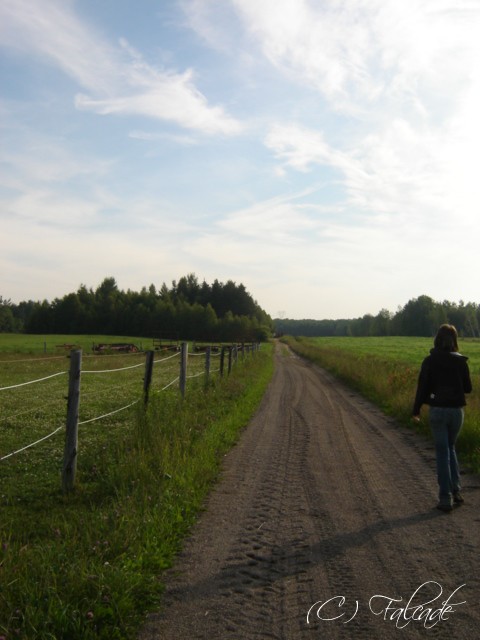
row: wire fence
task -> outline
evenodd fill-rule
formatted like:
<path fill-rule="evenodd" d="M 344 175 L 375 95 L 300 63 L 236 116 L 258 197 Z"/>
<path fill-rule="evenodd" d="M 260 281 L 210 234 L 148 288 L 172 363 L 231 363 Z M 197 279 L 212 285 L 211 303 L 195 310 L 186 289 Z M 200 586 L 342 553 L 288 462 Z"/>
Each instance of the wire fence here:
<path fill-rule="evenodd" d="M 213 374 L 223 375 L 230 372 L 237 360 L 255 352 L 259 344 L 250 344 L 196 347 L 189 353 L 188 344 L 184 342 L 177 350 L 151 351 L 123 354 L 83 355 L 82 349 L 74 349 L 69 353 L 70 367 L 60 371 L 59 361 L 66 358 L 37 358 L 0 361 L 0 367 L 8 365 L 8 384 L 0 385 L 0 464 L 12 459 L 63 432 L 65 436 L 62 475 L 62 487 L 68 491 L 74 486 L 78 449 L 78 428 L 98 423 L 115 428 L 131 419 L 131 409 L 136 405 L 142 404 L 146 406 L 152 393 L 160 393 L 177 386 L 183 398 L 186 394 L 188 381 L 204 378 L 206 384 Z M 26 443 L 18 444 L 18 436 L 25 438 Z M 66 394 L 65 377 L 68 377 L 68 390 Z"/>

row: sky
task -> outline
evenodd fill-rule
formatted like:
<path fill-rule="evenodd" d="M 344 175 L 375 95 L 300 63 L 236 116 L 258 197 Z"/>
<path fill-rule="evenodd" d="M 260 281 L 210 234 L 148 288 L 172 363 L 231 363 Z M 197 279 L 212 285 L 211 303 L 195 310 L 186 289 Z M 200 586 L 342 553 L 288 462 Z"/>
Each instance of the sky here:
<path fill-rule="evenodd" d="M 478 158 L 480 146 L 480 0 L 89 0 L 0 0 L 0 296 L 13 302 L 60 298 L 84 285 L 94 289 L 107 277 L 114 277 L 120 289 L 137 291 L 152 284 L 158 288 L 192 272 L 201 281 L 240 282 L 271 317 L 325 319 L 354 318 L 386 309 L 392 312 L 420 295 L 455 302 L 480 302 L 478 281 L 480 277 L 480 183 Z"/>

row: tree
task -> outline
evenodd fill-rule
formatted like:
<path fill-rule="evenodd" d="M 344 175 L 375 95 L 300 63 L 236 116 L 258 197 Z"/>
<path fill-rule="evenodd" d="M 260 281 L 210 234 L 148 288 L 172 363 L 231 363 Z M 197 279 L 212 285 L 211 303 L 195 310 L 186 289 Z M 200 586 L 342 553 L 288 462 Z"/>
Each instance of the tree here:
<path fill-rule="evenodd" d="M 0 295 L 0 332 L 13 332 L 15 329 L 15 320 L 11 306 L 11 301 L 3 299 Z"/>
<path fill-rule="evenodd" d="M 45 334 L 54 333 L 54 317 L 52 307 L 45 299 L 42 303 L 36 303 L 33 308 L 31 313 L 26 323 L 25 328 L 26 333 L 39 334 L 43 333 Z"/>
<path fill-rule="evenodd" d="M 402 335 L 415 336 L 423 336 L 428 337 L 434 335 L 438 326 L 438 317 L 433 299 L 425 295 L 423 295 L 415 299 L 410 300 L 399 313 L 400 319 L 400 324 Z"/>
<path fill-rule="evenodd" d="M 392 315 L 387 309 L 382 309 L 373 320 L 371 331 L 372 331 L 372 335 L 381 336 L 385 336 L 390 335 L 390 330 Z"/>
<path fill-rule="evenodd" d="M 96 331 L 101 331 L 112 334 L 119 333 L 117 329 L 117 304 L 119 296 L 119 292 L 115 278 L 107 276 L 95 291 L 95 319 Z"/>
<path fill-rule="evenodd" d="M 472 303 L 468 303 L 465 307 L 465 314 L 464 327 L 463 332 L 466 337 L 480 337 L 480 331 L 478 313 L 478 306 Z"/>
<path fill-rule="evenodd" d="M 198 280 L 195 274 L 191 273 L 184 277 L 181 278 L 176 286 L 176 296 L 179 301 L 185 301 L 191 304 L 198 302 L 200 297 L 200 285 L 198 284 Z"/>
<path fill-rule="evenodd" d="M 164 283 L 158 292 L 153 284 L 138 291 L 120 291 L 114 277 L 108 277 L 93 291 L 82 284 L 76 293 L 70 293 L 51 302 L 23 303 L 22 311 L 25 315 L 25 330 L 34 333 L 99 333 L 121 335 L 138 335 L 176 339 L 219 340 L 218 333 L 220 329 L 234 339 L 252 333 L 252 326 L 272 327 L 271 318 L 254 301 L 243 286 L 230 281 L 225 285 L 216 280 L 211 287 L 205 281 L 200 285 L 195 274 L 191 273 L 177 281 L 173 281 L 171 290 Z M 216 304 L 226 319 L 224 325 L 220 326 Z M 11 326 L 10 320 L 4 320 L 2 326 Z M 2 311 L 6 319 L 8 314 Z"/>
<path fill-rule="evenodd" d="M 58 333 L 74 334 L 75 333 L 82 333 L 85 325 L 82 310 L 82 306 L 78 296 L 75 292 L 65 296 L 61 299 L 55 299 L 51 306 L 54 325 L 54 330 Z"/>

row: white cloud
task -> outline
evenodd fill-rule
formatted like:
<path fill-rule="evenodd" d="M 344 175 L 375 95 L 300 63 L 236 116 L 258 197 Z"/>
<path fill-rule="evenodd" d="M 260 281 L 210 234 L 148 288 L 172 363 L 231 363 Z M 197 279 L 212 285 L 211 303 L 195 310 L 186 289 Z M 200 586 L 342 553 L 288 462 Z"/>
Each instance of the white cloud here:
<path fill-rule="evenodd" d="M 338 3 L 324 2 L 319 6 L 306 0 L 266 0 L 260 3 L 253 0 L 233 0 L 238 12 L 266 58 L 281 72 L 287 74 L 290 80 L 299 84 L 305 84 L 320 91 L 339 108 L 346 108 L 356 111 L 357 107 L 350 98 L 352 87 L 369 101 L 380 89 L 372 83 L 366 68 L 369 58 L 373 55 L 370 26 L 361 17 L 361 10 L 357 2 L 351 2 L 345 10 L 339 10 Z"/>
<path fill-rule="evenodd" d="M 317 167 L 325 165 L 335 170 L 338 182 L 344 184 L 345 206 L 362 213 L 375 225 L 386 219 L 392 231 L 414 225 L 416 229 L 427 229 L 434 218 L 436 230 L 452 231 L 455 226 L 468 226 L 477 216 L 477 204 L 480 198 L 480 183 L 475 178 L 476 164 L 475 159 L 480 138 L 471 134 L 479 130 L 475 119 L 469 119 L 470 129 L 466 130 L 464 117 L 449 126 L 439 129 L 424 126 L 419 127 L 405 120 L 393 120 L 382 128 L 364 135 L 353 148 L 333 149 L 326 142 L 322 132 L 295 125 L 274 125 L 265 139 L 266 146 L 272 150 L 284 169 L 314 172 Z M 480 98 L 472 103 L 480 105 Z M 467 112 L 473 108 L 468 102 Z"/>
<path fill-rule="evenodd" d="M 79 109 L 90 110 L 103 115 L 138 115 L 177 123 L 179 126 L 209 134 L 221 133 L 227 135 L 232 135 L 240 133 L 242 127 L 235 119 L 227 115 L 222 107 L 209 107 L 206 99 L 194 86 L 192 80 L 192 72 L 188 71 L 183 74 L 149 73 L 139 79 L 136 72 L 129 82 L 128 95 L 117 95 L 102 99 L 95 99 L 79 93 L 75 99 L 75 106 Z"/>
<path fill-rule="evenodd" d="M 319 93 L 317 104 L 311 99 L 311 113 L 304 107 L 279 121 L 276 113 L 268 123 L 264 143 L 279 163 L 275 170 L 279 178 L 289 179 L 288 169 L 311 174 L 315 177 L 322 166 L 331 167 L 344 185 L 347 204 L 375 216 L 397 216 L 396 224 L 403 225 L 412 220 L 429 220 L 435 214 L 440 225 L 449 228 L 452 212 L 466 225 L 473 219 L 480 193 L 475 175 L 480 133 L 477 114 L 480 104 L 480 38 L 480 3 L 476 1 L 426 0 L 420 3 L 416 0 L 351 0 L 344 9 L 334 0 L 318 3 L 306 0 L 232 0 L 229 5 L 235 9 L 254 45 L 272 65 L 292 83 Z M 214 33 L 224 23 L 215 21 L 214 2 L 188 3 L 196 19 L 191 23 L 214 42 Z M 322 125 L 325 104 L 329 106 L 328 121 Z M 333 119 L 337 113 L 343 113 L 343 121 Z M 299 106 L 305 98 L 305 93 L 299 95 Z"/>
<path fill-rule="evenodd" d="M 295 201 L 300 199 L 307 194 L 301 193 L 285 196 L 280 196 L 267 201 L 257 203 L 246 209 L 236 211 L 228 215 L 218 223 L 220 228 L 229 230 L 241 236 L 267 238 L 274 243 L 289 244 L 297 243 L 299 237 L 306 232 L 312 232 L 318 226 L 318 222 L 314 218 L 302 204 Z"/>
<path fill-rule="evenodd" d="M 192 70 L 179 73 L 155 68 L 144 61 L 141 55 L 122 38 L 116 47 L 75 15 L 72 3 L 55 0 L 45 0 L 41 3 L 30 0 L 6 0 L 0 4 L 0 44 L 13 50 L 40 55 L 48 62 L 52 63 L 93 95 L 79 93 L 75 99 L 76 108 L 91 110 L 99 114 L 136 115 L 173 122 L 183 127 L 209 134 L 236 135 L 243 128 L 236 119 L 228 115 L 222 106 L 210 106 L 205 96 L 194 86 Z"/>
<path fill-rule="evenodd" d="M 295 124 L 287 124 L 283 125 L 278 123 L 271 126 L 265 138 L 265 145 L 275 153 L 275 157 L 281 160 L 290 167 L 302 171 L 308 171 L 313 165 L 333 163 L 335 154 L 326 143 L 322 132 L 310 130 L 303 126 Z"/>
<path fill-rule="evenodd" d="M 50 138 L 35 134 L 31 131 L 25 130 L 15 136 L 15 150 L 9 145 L 0 150 L 0 160 L 3 164 L 4 169 L 0 177 L 0 185 L 19 189 L 38 188 L 39 185 L 64 183 L 73 178 L 94 178 L 98 180 L 105 176 L 111 169 L 114 161 L 102 159 L 98 157 L 83 157 L 68 150 L 64 140 Z"/>
<path fill-rule="evenodd" d="M 236 29 L 236 18 L 234 8 L 230 1 L 220 2 L 217 0 L 179 0 L 179 4 L 183 11 L 186 25 L 198 35 L 210 47 L 224 54 L 232 55 L 232 43 Z"/>
<path fill-rule="evenodd" d="M 105 41 L 99 33 L 79 20 L 73 12 L 73 1 L 44 0 L 40 3 L 32 0 L 3 0 L 0 4 L 0 44 L 15 51 L 28 55 L 34 54 L 53 64 L 85 88 L 94 92 L 107 93 L 113 89 L 119 71 L 116 50 Z"/>
<path fill-rule="evenodd" d="M 426 0 L 420 3 L 416 0 L 352 0 L 342 8 L 335 0 L 316 3 L 306 0 L 231 0 L 252 36 L 268 60 L 281 72 L 289 75 L 290 80 L 314 88 L 322 93 L 335 109 L 367 118 L 372 105 L 400 100 L 414 109 L 417 115 L 430 106 L 426 91 L 433 91 L 448 100 L 453 89 L 468 79 L 469 72 L 475 64 L 471 54 L 479 51 L 478 33 L 480 6 L 475 2 L 452 3 L 448 0 Z"/>
<path fill-rule="evenodd" d="M 138 140 L 151 141 L 167 141 L 184 146 L 194 146 L 199 144 L 199 140 L 191 136 L 185 135 L 179 135 L 162 132 L 157 133 L 157 132 L 138 130 L 132 130 L 129 134 L 130 138 Z"/>

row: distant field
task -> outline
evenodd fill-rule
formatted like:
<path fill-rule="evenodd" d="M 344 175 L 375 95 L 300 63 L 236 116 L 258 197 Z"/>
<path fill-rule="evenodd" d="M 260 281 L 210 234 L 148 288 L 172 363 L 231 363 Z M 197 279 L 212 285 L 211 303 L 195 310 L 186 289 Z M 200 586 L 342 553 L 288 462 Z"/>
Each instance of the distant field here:
<path fill-rule="evenodd" d="M 65 351 L 65 345 L 74 345 L 78 348 L 81 348 L 87 352 L 91 352 L 93 344 L 121 342 L 129 342 L 133 343 L 140 349 L 152 349 L 152 338 L 96 335 L 40 335 L 24 334 L 0 333 L 0 359 L 4 353 L 54 354 L 59 354 Z"/>
<path fill-rule="evenodd" d="M 378 358 L 402 362 L 412 366 L 420 366 L 423 359 L 433 346 L 433 338 L 402 337 L 390 336 L 388 337 L 329 337 L 308 339 L 313 343 L 325 348 L 338 348 L 349 351 L 360 356 L 374 356 Z M 459 339 L 459 351 L 468 357 L 470 370 L 473 375 L 480 373 L 480 339 Z"/>

